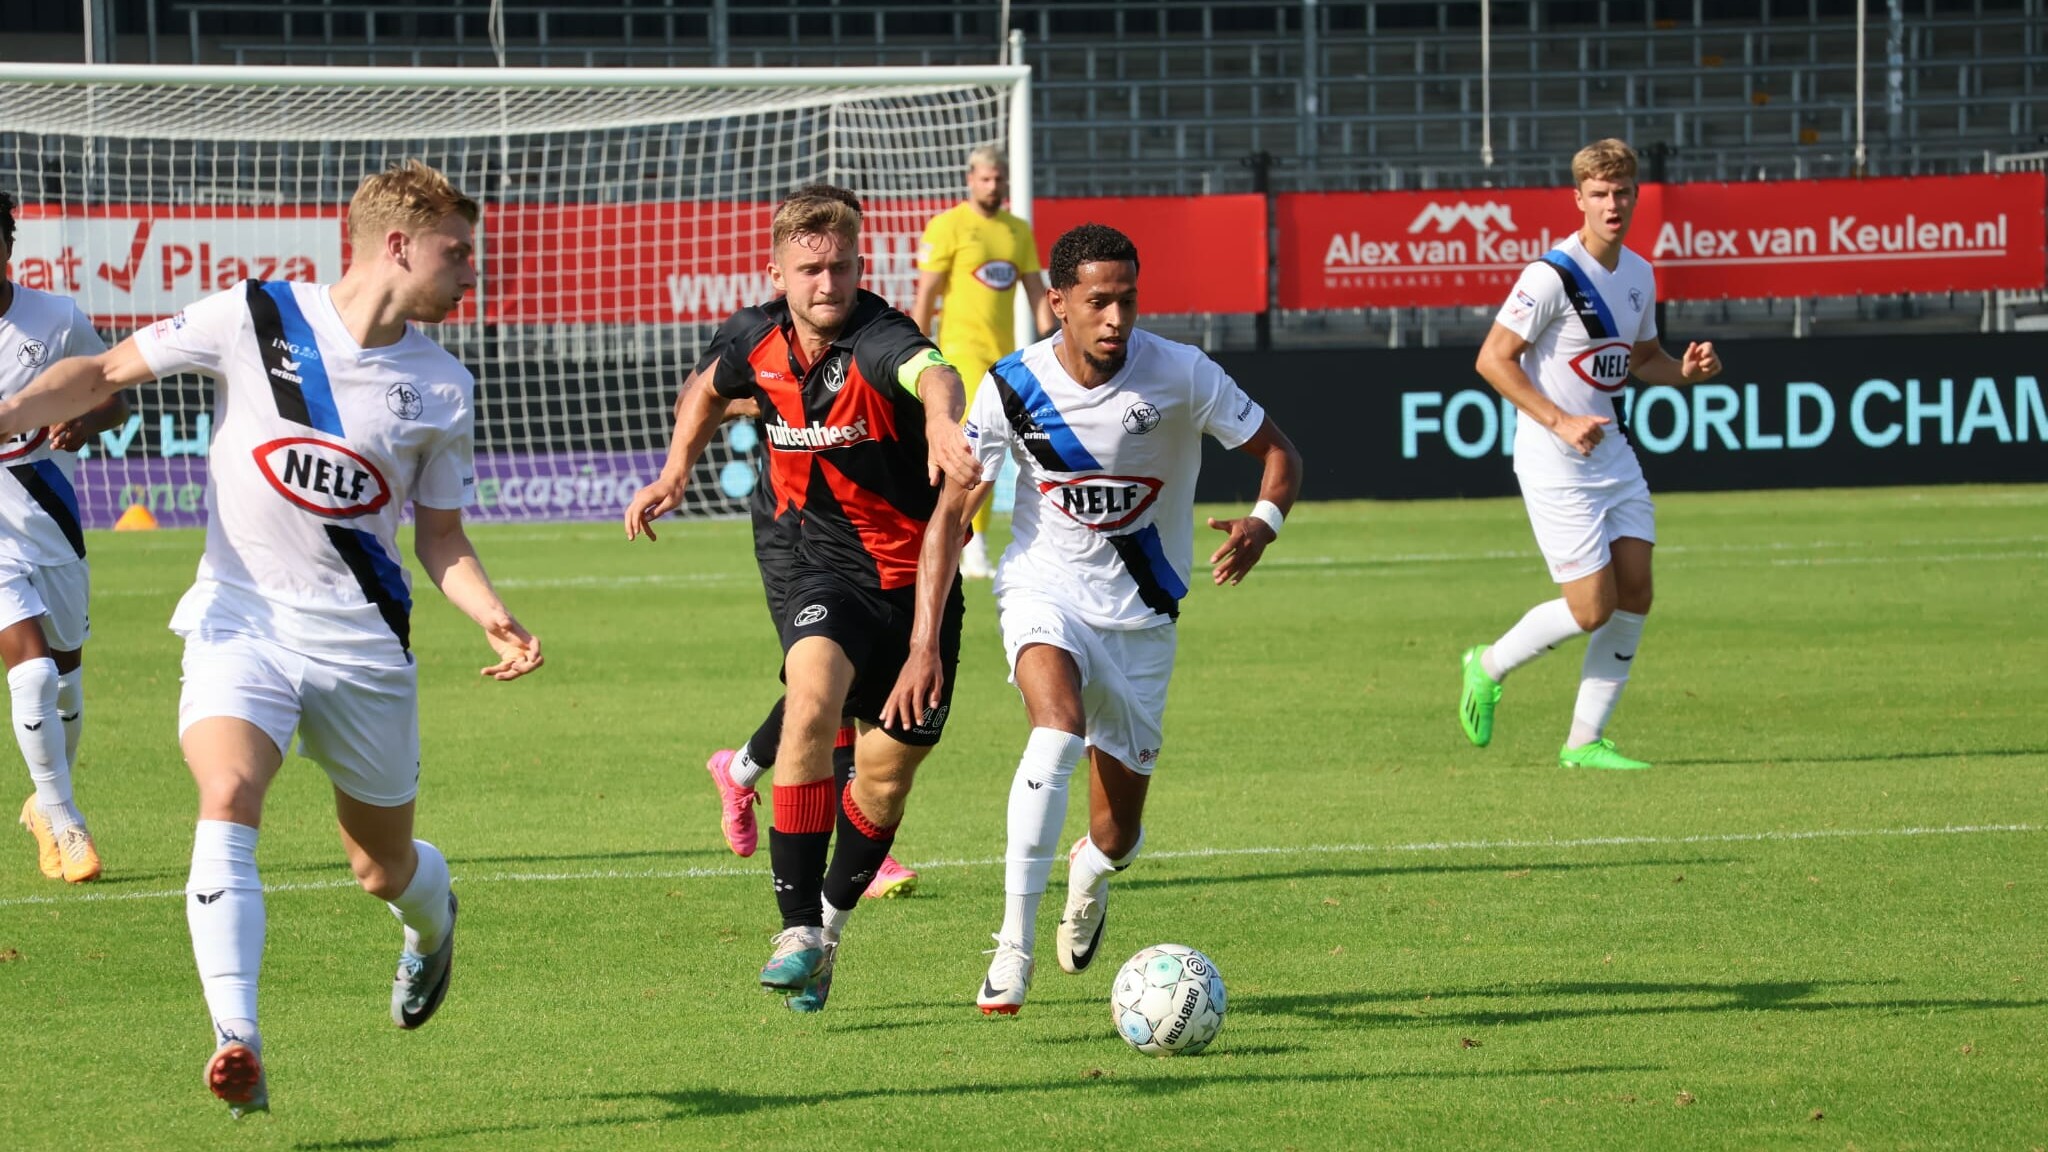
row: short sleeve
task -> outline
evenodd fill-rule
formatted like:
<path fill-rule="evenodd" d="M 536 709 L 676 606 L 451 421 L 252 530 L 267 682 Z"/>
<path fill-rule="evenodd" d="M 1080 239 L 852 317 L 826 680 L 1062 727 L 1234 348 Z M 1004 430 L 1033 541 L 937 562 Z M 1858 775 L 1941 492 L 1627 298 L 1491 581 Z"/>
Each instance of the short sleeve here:
<path fill-rule="evenodd" d="M 1540 261 L 1525 268 L 1494 321 L 1532 343 L 1545 329 L 1568 309 L 1569 303 L 1562 282 L 1555 271 Z"/>
<path fill-rule="evenodd" d="M 933 217 L 927 225 L 922 237 L 918 252 L 917 265 L 921 271 L 944 272 L 950 270 L 953 256 L 953 248 L 947 212 Z"/>
<path fill-rule="evenodd" d="M 1197 355 L 1193 370 L 1194 404 L 1202 432 L 1214 438 L 1226 448 L 1235 449 L 1251 439 L 1265 422 L 1265 412 L 1217 363 L 1205 355 Z"/>
<path fill-rule="evenodd" d="M 416 505 L 439 509 L 460 510 L 473 503 L 476 488 L 474 458 L 474 426 L 472 409 L 465 405 L 453 425 L 435 443 L 423 461 L 413 492 L 413 500 Z"/>
<path fill-rule="evenodd" d="M 1641 317 L 1635 341 L 1637 343 L 1657 339 L 1659 332 L 1655 317 L 1655 291 L 1653 283 L 1649 298 L 1645 301 L 1641 311 Z"/>
<path fill-rule="evenodd" d="M 749 356 L 767 320 L 755 309 L 748 308 L 736 313 L 720 326 L 698 367 L 700 371 L 707 365 L 714 365 L 711 380 L 713 391 L 727 399 L 745 399 L 754 396 L 758 386 Z"/>
<path fill-rule="evenodd" d="M 927 367 L 950 363 L 942 358 L 933 344 L 907 316 L 891 307 L 872 320 L 861 331 L 854 347 L 855 363 L 862 377 L 876 388 L 887 391 L 892 388 L 916 396 L 915 380 Z M 907 381 L 903 377 L 908 366 L 916 370 Z"/>
<path fill-rule="evenodd" d="M 971 451 L 977 456 L 983 482 L 993 482 L 1000 473 L 1011 442 L 1010 428 L 1004 407 L 1000 388 L 990 385 L 990 376 L 985 376 L 976 390 L 963 429 Z"/>
<path fill-rule="evenodd" d="M 160 378 L 191 370 L 220 378 L 235 337 L 249 317 L 245 286 L 238 286 L 197 301 L 174 315 L 138 329 L 131 338 L 153 374 Z"/>
<path fill-rule="evenodd" d="M 1037 254 L 1034 233 L 1030 223 L 1019 218 L 1015 223 L 1017 244 L 1017 257 L 1016 264 L 1020 274 L 1029 275 L 1041 272 L 1042 267 Z"/>
<path fill-rule="evenodd" d="M 72 306 L 72 316 L 62 356 L 66 358 L 86 356 L 98 356 L 107 351 L 107 346 L 93 326 L 90 320 L 74 302 Z"/>

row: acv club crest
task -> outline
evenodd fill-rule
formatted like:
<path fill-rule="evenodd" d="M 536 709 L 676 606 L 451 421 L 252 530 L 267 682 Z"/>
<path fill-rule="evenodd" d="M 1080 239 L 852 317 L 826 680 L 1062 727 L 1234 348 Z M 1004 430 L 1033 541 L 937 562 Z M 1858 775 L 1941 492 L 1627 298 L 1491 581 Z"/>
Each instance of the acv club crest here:
<path fill-rule="evenodd" d="M 392 413 L 402 419 L 416 420 L 421 416 L 423 409 L 423 399 L 418 389 L 409 383 L 401 382 L 391 386 L 386 395 L 387 405 Z"/>
<path fill-rule="evenodd" d="M 1161 419 L 1159 411 L 1150 403 L 1139 401 L 1131 406 L 1123 415 L 1122 422 L 1127 431 L 1134 435 L 1144 435 L 1157 427 Z"/>

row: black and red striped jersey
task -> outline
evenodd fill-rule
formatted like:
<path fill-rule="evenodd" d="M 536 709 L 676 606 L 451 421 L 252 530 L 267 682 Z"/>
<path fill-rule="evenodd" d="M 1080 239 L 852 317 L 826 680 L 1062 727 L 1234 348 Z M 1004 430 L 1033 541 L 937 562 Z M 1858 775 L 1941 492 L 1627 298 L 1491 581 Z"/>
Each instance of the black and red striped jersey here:
<path fill-rule="evenodd" d="M 780 299 L 736 312 L 717 332 L 711 353 L 717 358 L 712 385 L 722 397 L 758 401 L 777 518 L 798 519 L 798 560 L 851 578 L 864 586 L 886 591 L 914 585 L 923 532 L 936 503 L 936 490 L 928 483 L 924 406 L 916 391 L 916 376 L 939 359 L 935 347 L 909 318 L 873 294 L 862 290 L 847 324 L 822 358 L 805 368 L 795 353 L 796 336 L 787 303 Z"/>

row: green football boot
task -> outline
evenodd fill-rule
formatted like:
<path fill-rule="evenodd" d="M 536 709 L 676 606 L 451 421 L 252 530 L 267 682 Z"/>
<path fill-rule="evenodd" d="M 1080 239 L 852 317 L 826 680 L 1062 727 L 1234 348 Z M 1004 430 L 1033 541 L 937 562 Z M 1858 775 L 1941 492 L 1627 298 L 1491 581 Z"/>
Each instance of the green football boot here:
<path fill-rule="evenodd" d="M 1630 758 L 1619 753 L 1611 740 L 1603 738 L 1577 747 L 1562 747 L 1559 762 L 1561 767 L 1624 771 L 1644 770 L 1651 767 L 1650 763 Z"/>
<path fill-rule="evenodd" d="M 1481 645 L 1466 649 L 1461 658 L 1463 679 L 1459 711 L 1459 718 L 1462 729 L 1472 744 L 1479 747 L 1486 747 L 1492 739 L 1494 711 L 1502 693 L 1502 685 L 1490 677 L 1484 669 L 1481 658 L 1488 646 Z"/>

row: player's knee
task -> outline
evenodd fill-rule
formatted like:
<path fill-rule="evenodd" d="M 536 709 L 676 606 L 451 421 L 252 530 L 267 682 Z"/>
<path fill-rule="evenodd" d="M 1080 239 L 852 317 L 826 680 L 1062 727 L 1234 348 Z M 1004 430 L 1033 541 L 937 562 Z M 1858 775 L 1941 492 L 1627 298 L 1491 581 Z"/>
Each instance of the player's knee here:
<path fill-rule="evenodd" d="M 380 860 L 366 853 L 351 853 L 350 865 L 360 887 L 370 895 L 388 901 L 396 899 L 403 891 L 410 879 L 409 874 L 401 881 L 396 862 Z"/>
<path fill-rule="evenodd" d="M 1570 605 L 1575 622 L 1582 631 L 1592 632 L 1605 624 L 1615 609 L 1614 603 L 1603 599 L 1590 603 Z"/>
<path fill-rule="evenodd" d="M 219 820 L 255 827 L 260 826 L 264 787 L 252 779 L 238 775 L 218 774 L 199 779 L 200 819 Z"/>
<path fill-rule="evenodd" d="M 1622 588 L 1619 597 L 1619 610 L 1639 615 L 1647 615 L 1653 603 L 1653 591 L 1649 582 L 1645 581 L 1638 586 Z"/>

